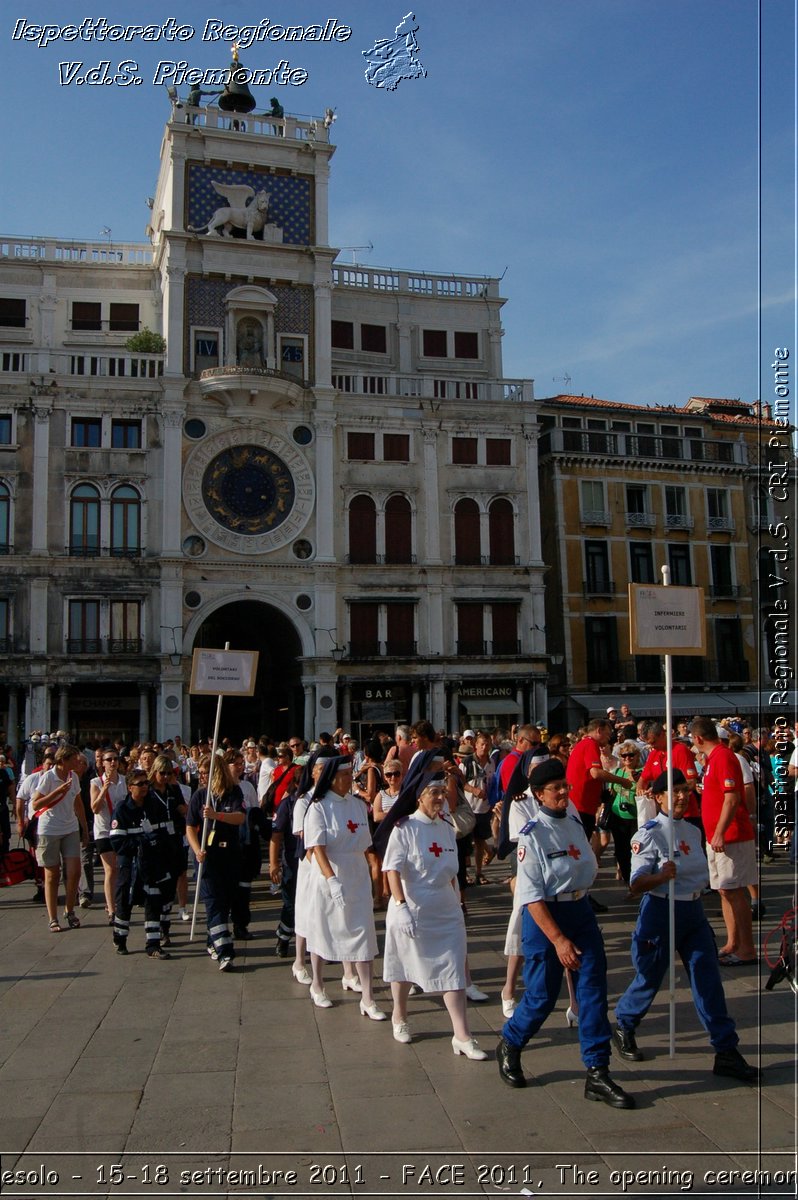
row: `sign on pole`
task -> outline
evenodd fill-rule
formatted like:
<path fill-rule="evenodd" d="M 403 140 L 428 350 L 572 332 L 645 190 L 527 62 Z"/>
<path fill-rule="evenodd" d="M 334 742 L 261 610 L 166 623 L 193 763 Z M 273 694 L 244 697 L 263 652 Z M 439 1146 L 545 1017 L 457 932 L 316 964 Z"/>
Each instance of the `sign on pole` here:
<path fill-rule="evenodd" d="M 693 587 L 629 584 L 630 652 L 637 655 L 652 654 L 660 655 L 668 654 L 704 656 L 706 652 L 704 593 L 703 588 Z"/>
<path fill-rule="evenodd" d="M 193 651 L 191 682 L 189 690 L 191 695 L 242 696 L 254 695 L 259 652 L 198 648 Z"/>

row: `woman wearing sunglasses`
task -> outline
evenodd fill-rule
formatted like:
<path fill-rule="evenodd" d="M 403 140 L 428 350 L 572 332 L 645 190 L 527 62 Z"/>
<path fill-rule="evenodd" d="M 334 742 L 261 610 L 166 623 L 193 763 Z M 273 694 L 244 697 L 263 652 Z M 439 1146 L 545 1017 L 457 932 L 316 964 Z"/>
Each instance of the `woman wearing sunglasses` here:
<path fill-rule="evenodd" d="M 165 947 L 171 944 L 170 934 L 171 914 L 178 880 L 187 870 L 187 849 L 184 845 L 184 837 L 186 830 L 185 816 L 187 809 L 186 801 L 177 783 L 175 764 L 167 755 L 160 754 L 155 757 L 149 772 L 149 778 L 153 796 L 160 806 L 164 845 L 171 883 L 165 881 L 161 887 L 163 901 L 161 915 L 161 945 Z"/>
<path fill-rule="evenodd" d="M 102 753 L 101 764 L 102 773 L 90 780 L 90 802 L 93 815 L 93 833 L 95 848 L 101 859 L 104 871 L 104 891 L 106 910 L 109 924 L 113 924 L 117 868 L 116 859 L 110 840 L 110 828 L 113 809 L 128 794 L 125 780 L 119 773 L 119 756 L 115 750 L 107 750 Z"/>
<path fill-rule="evenodd" d="M 631 840 L 638 826 L 637 804 L 634 791 L 620 784 L 612 784 L 610 788 L 612 799 L 609 815 L 609 830 L 612 834 L 618 871 L 624 883 L 629 886 L 631 865 Z M 620 769 L 616 768 L 615 773 L 636 783 L 640 777 L 642 768 L 639 749 L 635 742 L 628 740 L 616 747 L 615 755 L 620 764 Z"/>

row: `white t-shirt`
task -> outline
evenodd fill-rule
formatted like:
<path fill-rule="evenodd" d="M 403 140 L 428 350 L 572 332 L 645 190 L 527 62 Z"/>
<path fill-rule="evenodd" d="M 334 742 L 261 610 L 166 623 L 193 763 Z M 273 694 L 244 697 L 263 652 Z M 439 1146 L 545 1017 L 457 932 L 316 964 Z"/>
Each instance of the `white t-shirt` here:
<path fill-rule="evenodd" d="M 53 808 L 43 811 L 39 810 L 38 831 L 39 836 L 60 837 L 79 830 L 80 826 L 75 809 L 75 798 L 80 792 L 80 784 L 76 774 L 71 772 L 69 778 L 69 788 L 62 799 Z M 40 793 L 44 796 L 49 794 L 62 785 L 62 781 L 54 768 L 41 773 L 33 794 Z"/>

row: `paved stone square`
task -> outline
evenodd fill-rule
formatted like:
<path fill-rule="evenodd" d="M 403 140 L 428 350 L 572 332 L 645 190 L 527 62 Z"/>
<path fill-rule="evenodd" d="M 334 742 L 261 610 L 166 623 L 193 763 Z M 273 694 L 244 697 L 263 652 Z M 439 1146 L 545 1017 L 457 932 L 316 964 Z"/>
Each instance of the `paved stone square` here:
<path fill-rule="evenodd" d="M 279 903 L 258 883 L 250 943 L 240 945 L 234 973 L 222 974 L 204 953 L 204 931 L 190 944 L 187 924 L 174 923 L 172 961 L 147 961 L 140 910 L 135 910 L 128 958 L 115 955 L 101 904 L 81 913 L 82 929 L 53 935 L 27 884 L 0 892 L 0 1087 L 2 1171 L 26 1171 L 25 1181 L 3 1178 L 3 1196 L 297 1196 L 536 1195 L 795 1195 L 795 996 L 785 982 L 766 993 L 767 967 L 729 969 L 725 990 L 746 1056 L 763 1066 L 762 1087 L 752 1088 L 712 1076 L 712 1052 L 696 1015 L 681 965 L 677 971 L 676 1057 L 668 1057 L 667 992 L 662 992 L 638 1034 L 645 1063 L 613 1062 L 613 1073 L 639 1104 L 629 1113 L 585 1101 L 576 1032 L 565 1023 L 566 995 L 522 1058 L 531 1086 L 517 1092 L 502 1084 L 492 1055 L 503 1020 L 498 995 L 504 976 L 503 940 L 510 904 L 506 866 L 493 864 L 488 886 L 469 889 L 469 956 L 474 979 L 491 998 L 470 1008 L 473 1031 L 492 1059 L 471 1063 L 452 1054 L 448 1018 L 438 997 L 411 998 L 412 1045 L 396 1044 L 389 1022 L 373 1023 L 360 1017 L 356 996 L 339 988 L 340 966 L 331 963 L 326 972 L 333 1009 L 317 1010 L 273 949 Z M 636 911 L 607 865 L 600 872 L 598 894 L 611 908 L 601 921 L 608 952 L 611 1001 L 630 980 L 629 937 Z M 766 935 L 790 905 L 795 881 L 783 860 L 762 869 Z M 718 901 L 713 895 L 705 901 L 716 933 L 721 929 Z M 771 1172 L 771 1183 L 746 1182 L 744 1171 Z M 389 988 L 380 982 L 376 999 L 389 1010 Z"/>

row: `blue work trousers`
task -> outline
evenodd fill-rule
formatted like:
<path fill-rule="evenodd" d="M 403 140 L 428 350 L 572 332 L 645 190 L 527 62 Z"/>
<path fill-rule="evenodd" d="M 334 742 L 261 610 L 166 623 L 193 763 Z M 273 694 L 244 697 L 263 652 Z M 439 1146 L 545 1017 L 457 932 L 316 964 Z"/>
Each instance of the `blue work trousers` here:
<path fill-rule="evenodd" d="M 702 900 L 694 899 L 675 902 L 675 931 L 676 949 L 689 976 L 695 1008 L 716 1052 L 732 1049 L 739 1041 L 734 1023 L 727 1010 L 718 961 L 715 937 L 705 915 Z M 615 1012 L 617 1023 L 622 1029 L 633 1032 L 648 1011 L 669 968 L 670 954 L 667 898 L 647 894 L 642 901 L 632 941 L 632 959 L 637 975 L 619 1000 Z"/>
<path fill-rule="evenodd" d="M 241 864 L 238 852 L 219 849 L 209 852 L 204 862 L 200 891 L 200 897 L 205 905 L 208 932 L 207 945 L 216 951 L 219 958 L 235 958 L 235 948 L 229 925 L 232 909 L 238 897 Z"/>
<path fill-rule="evenodd" d="M 588 899 L 570 902 L 548 902 L 553 917 L 562 932 L 581 951 L 580 968 L 573 972 L 579 1011 L 578 1028 L 582 1061 L 587 1068 L 605 1068 L 609 1064 L 611 1030 L 607 1015 L 607 965 L 602 936 Z M 534 1036 L 555 1006 L 560 993 L 564 969 L 552 945 L 525 908 L 522 920 L 522 939 L 525 991 L 513 1015 L 503 1027 L 502 1036 L 509 1044 L 521 1048 Z"/>

